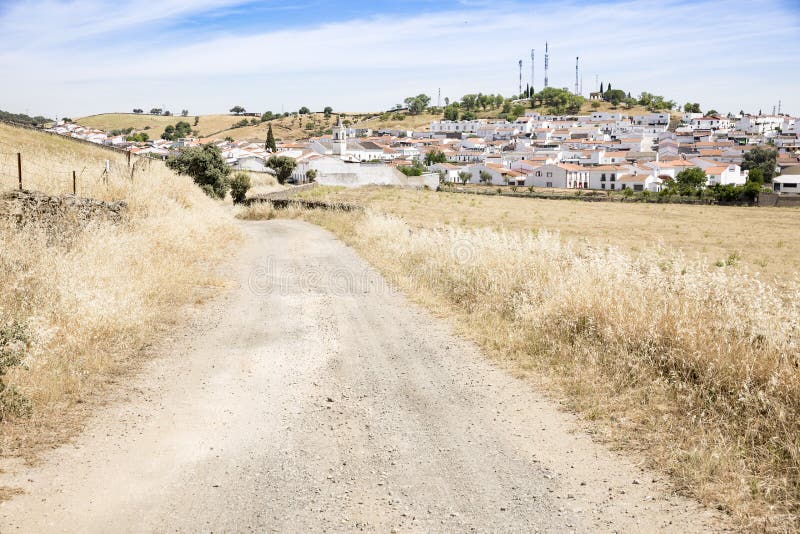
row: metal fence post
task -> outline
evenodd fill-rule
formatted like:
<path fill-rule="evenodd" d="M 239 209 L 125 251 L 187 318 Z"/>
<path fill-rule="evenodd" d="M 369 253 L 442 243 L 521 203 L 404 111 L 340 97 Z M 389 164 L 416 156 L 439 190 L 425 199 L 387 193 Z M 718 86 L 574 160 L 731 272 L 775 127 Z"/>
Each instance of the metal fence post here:
<path fill-rule="evenodd" d="M 76 171 L 73 170 L 72 173 L 72 181 L 73 195 L 76 195 Z"/>
<path fill-rule="evenodd" d="M 23 184 L 22 163 L 22 154 L 21 152 L 17 154 L 18 158 L 18 178 L 19 190 L 23 190 Z"/>

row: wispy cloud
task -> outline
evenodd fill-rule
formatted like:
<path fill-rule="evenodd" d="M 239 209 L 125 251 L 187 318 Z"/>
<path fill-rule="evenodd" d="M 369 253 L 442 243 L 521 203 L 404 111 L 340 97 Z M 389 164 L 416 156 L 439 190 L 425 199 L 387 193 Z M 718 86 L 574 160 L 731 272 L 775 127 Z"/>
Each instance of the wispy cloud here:
<path fill-rule="evenodd" d="M 155 9 L 129 1 L 109 7 L 100 2 L 29 2 L 12 6 L 0 15 L 0 70 L 15 72 L 20 83 L 7 98 L 17 109 L 28 108 L 50 112 L 55 108 L 53 85 L 61 86 L 57 99 L 70 114 L 164 104 L 201 111 L 221 111 L 238 102 L 255 109 L 294 109 L 302 105 L 376 110 L 393 104 L 411 93 L 441 91 L 453 99 L 468 91 L 512 93 L 515 87 L 517 59 L 525 58 L 525 79 L 529 78 L 529 49 L 537 48 L 537 85 L 541 85 L 544 41 L 551 43 L 551 82 L 555 85 L 573 87 L 575 56 L 582 57 L 584 90 L 594 87 L 596 75 L 632 92 L 655 91 L 682 102 L 691 99 L 719 109 L 765 109 L 782 97 L 785 109 L 800 112 L 800 60 L 795 53 L 800 45 L 800 22 L 787 3 L 734 1 L 669 2 L 627 1 L 592 4 L 577 2 L 505 3 L 500 10 L 495 2 L 463 0 L 442 11 L 385 14 L 377 11 L 346 20 L 303 24 L 304 11 L 275 13 L 278 3 L 198 0 L 165 0 Z M 221 27 L 215 20 L 251 11 L 263 19 L 264 30 L 250 23 L 243 32 L 235 21 Z M 752 24 L 755 17 L 770 24 Z"/>

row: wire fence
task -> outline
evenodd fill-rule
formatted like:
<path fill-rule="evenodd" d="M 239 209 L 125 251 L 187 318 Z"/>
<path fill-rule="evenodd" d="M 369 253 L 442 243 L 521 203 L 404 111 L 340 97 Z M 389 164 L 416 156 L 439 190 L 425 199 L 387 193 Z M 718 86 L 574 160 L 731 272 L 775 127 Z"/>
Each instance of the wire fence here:
<path fill-rule="evenodd" d="M 58 155 L 47 151 L 27 150 L 21 151 L 16 147 L 0 142 L 0 191 L 10 189 L 35 190 L 54 195 L 69 194 L 88 197 L 102 195 L 102 191 L 112 185 L 122 185 L 121 182 L 131 182 L 142 172 L 147 170 L 152 162 L 149 158 L 131 157 L 131 153 L 117 154 L 109 154 L 110 159 L 88 158 L 82 160 L 73 156 L 60 159 Z"/>

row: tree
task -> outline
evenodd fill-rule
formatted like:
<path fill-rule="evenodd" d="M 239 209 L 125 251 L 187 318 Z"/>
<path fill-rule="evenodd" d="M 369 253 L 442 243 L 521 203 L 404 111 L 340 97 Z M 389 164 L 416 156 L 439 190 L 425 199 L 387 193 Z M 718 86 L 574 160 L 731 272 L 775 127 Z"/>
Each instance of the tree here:
<path fill-rule="evenodd" d="M 459 117 L 459 110 L 458 106 L 454 104 L 450 104 L 445 107 L 443 111 L 444 120 L 457 121 Z"/>
<path fill-rule="evenodd" d="M 445 97 L 444 102 L 445 100 L 445 105 L 446 107 L 450 105 L 450 101 L 449 97 Z"/>
<path fill-rule="evenodd" d="M 397 167 L 399 171 L 408 176 L 421 176 L 425 169 L 422 167 L 418 161 L 414 161 L 413 165 L 402 165 Z"/>
<path fill-rule="evenodd" d="M 232 113 L 233 113 L 238 116 L 239 115 L 246 112 L 245 108 L 241 106 L 237 105 L 228 110 Z"/>
<path fill-rule="evenodd" d="M 187 109 L 183 109 L 181 112 L 181 116 L 186 117 L 189 115 L 189 111 Z"/>
<path fill-rule="evenodd" d="M 605 92 L 604 89 L 604 84 L 605 83 L 601 82 L 600 89 L 599 91 L 601 95 Z"/>
<path fill-rule="evenodd" d="M 244 172 L 237 172 L 230 181 L 231 195 L 234 204 L 240 204 L 245 202 L 247 193 L 251 186 L 251 181 L 249 175 Z"/>
<path fill-rule="evenodd" d="M 446 156 L 441 150 L 434 149 L 426 154 L 424 159 L 425 165 L 429 165 L 428 166 L 439 163 L 444 163 L 448 160 Z"/>
<path fill-rule="evenodd" d="M 316 179 L 318 174 L 316 169 L 310 169 L 306 171 L 305 175 L 308 182 L 311 183 L 315 182 Z"/>
<path fill-rule="evenodd" d="M 583 97 L 573 94 L 567 90 L 548 87 L 539 92 L 534 96 L 534 100 L 538 99 L 542 105 L 548 107 L 550 112 L 554 114 L 574 113 L 578 111 L 585 100 Z"/>
<path fill-rule="evenodd" d="M 601 103 L 595 100 L 591 102 L 591 107 L 594 109 L 598 109 L 601 105 Z"/>
<path fill-rule="evenodd" d="M 477 95 L 471 94 L 467 94 L 462 97 L 461 101 L 462 107 L 468 111 L 472 111 L 472 110 L 476 109 Z"/>
<path fill-rule="evenodd" d="M 167 167 L 180 174 L 190 176 L 203 190 L 210 197 L 223 200 L 229 188 L 228 179 L 231 170 L 226 164 L 218 147 L 212 144 L 208 144 L 204 146 L 183 148 L 177 156 L 170 156 L 166 162 Z"/>
<path fill-rule="evenodd" d="M 162 114 L 164 116 L 172 116 L 172 112 L 168 110 L 164 110 Z"/>
<path fill-rule="evenodd" d="M 199 124 L 200 117 L 199 116 L 195 116 L 193 125 L 196 126 Z"/>
<path fill-rule="evenodd" d="M 706 112 L 706 116 L 719 116 L 719 112 L 717 110 L 713 109 L 710 110 Z"/>
<path fill-rule="evenodd" d="M 270 122 L 268 129 L 267 136 L 265 144 L 265 149 L 270 152 L 274 153 L 277 149 L 276 143 L 273 132 L 272 125 Z"/>
<path fill-rule="evenodd" d="M 684 106 L 684 111 L 688 113 L 701 113 L 701 109 L 699 103 L 686 103 Z"/>
<path fill-rule="evenodd" d="M 756 167 L 749 170 L 748 176 L 747 180 L 754 183 L 763 184 L 764 182 L 764 172 L 760 167 Z"/>
<path fill-rule="evenodd" d="M 149 140 L 149 135 L 144 132 L 140 132 L 135 134 L 129 135 L 126 137 L 126 141 L 131 142 L 145 142 Z"/>
<path fill-rule="evenodd" d="M 741 166 L 742 169 L 751 171 L 758 169 L 762 171 L 763 175 L 763 179 L 765 183 L 770 183 L 775 175 L 775 170 L 777 163 L 777 150 L 764 147 L 756 147 L 744 154 L 744 159 Z"/>
<path fill-rule="evenodd" d="M 323 111 L 325 117 L 328 118 L 330 117 L 333 111 L 333 108 L 330 106 L 326 106 Z"/>
<path fill-rule="evenodd" d="M 409 97 L 404 100 L 404 102 L 408 108 L 409 112 L 413 115 L 416 115 L 423 112 L 428 106 L 430 102 L 430 97 L 424 94 L 420 94 L 413 97 Z"/>
<path fill-rule="evenodd" d="M 308 107 L 304 106 L 300 108 L 298 113 L 301 115 L 305 115 L 310 113 L 310 109 Z"/>
<path fill-rule="evenodd" d="M 487 185 L 491 185 L 492 176 L 489 172 L 485 170 L 481 170 L 479 173 L 480 180 L 481 182 L 486 184 Z"/>
<path fill-rule="evenodd" d="M 603 95 L 604 100 L 611 103 L 612 105 L 617 106 L 622 102 L 628 97 L 624 91 L 617 89 L 611 89 L 609 88 Z"/>
<path fill-rule="evenodd" d="M 139 108 L 134 108 L 133 111 L 134 114 L 142 114 L 143 112 L 143 110 Z"/>
<path fill-rule="evenodd" d="M 463 113 L 460 118 L 465 121 L 472 121 L 477 119 L 477 115 L 473 112 L 470 111 Z"/>
<path fill-rule="evenodd" d="M 274 170 L 276 174 L 279 184 L 284 184 L 291 176 L 297 164 L 295 159 L 285 156 L 276 156 L 272 155 L 267 161 L 266 166 Z"/>
<path fill-rule="evenodd" d="M 162 111 L 162 108 L 151 108 L 150 113 L 150 114 L 155 115 L 161 115 Z"/>
<path fill-rule="evenodd" d="M 468 181 L 469 181 L 471 177 L 471 173 L 470 173 L 466 171 L 461 171 L 457 174 L 459 179 L 465 186 Z"/>
<path fill-rule="evenodd" d="M 682 194 L 690 194 L 699 190 L 706 184 L 707 180 L 705 172 L 699 168 L 688 168 L 678 173 L 675 180 L 679 189 Z"/>
<path fill-rule="evenodd" d="M 520 104 L 514 104 L 511 108 L 507 115 L 507 120 L 512 122 L 525 114 L 525 107 Z M 569 107 L 568 110 L 573 108 Z"/>
<path fill-rule="evenodd" d="M 188 122 L 183 121 L 179 121 L 175 126 L 170 125 L 166 127 L 164 132 L 161 137 L 162 139 L 169 140 L 174 140 L 189 137 L 192 129 Z"/>

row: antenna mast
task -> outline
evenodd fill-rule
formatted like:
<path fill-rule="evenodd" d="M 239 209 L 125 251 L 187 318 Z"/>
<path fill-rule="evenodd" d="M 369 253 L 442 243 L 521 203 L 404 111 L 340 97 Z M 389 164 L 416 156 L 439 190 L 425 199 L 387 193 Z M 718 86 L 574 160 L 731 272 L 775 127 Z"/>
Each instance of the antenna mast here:
<path fill-rule="evenodd" d="M 549 56 L 549 45 L 546 41 L 545 55 L 544 66 L 545 75 L 544 80 L 544 86 L 546 89 L 549 85 L 548 80 Z"/>
<path fill-rule="evenodd" d="M 576 61 L 575 80 L 575 93 L 576 95 L 580 94 L 579 79 L 579 57 L 576 57 Z"/>
<path fill-rule="evenodd" d="M 523 60 L 520 59 L 518 63 L 519 65 L 519 91 L 518 95 L 522 95 L 522 74 Z"/>
<path fill-rule="evenodd" d="M 534 59 L 535 61 L 535 49 L 531 49 L 531 94 L 535 94 L 534 86 L 535 84 L 535 73 L 534 69 L 535 65 Z"/>

